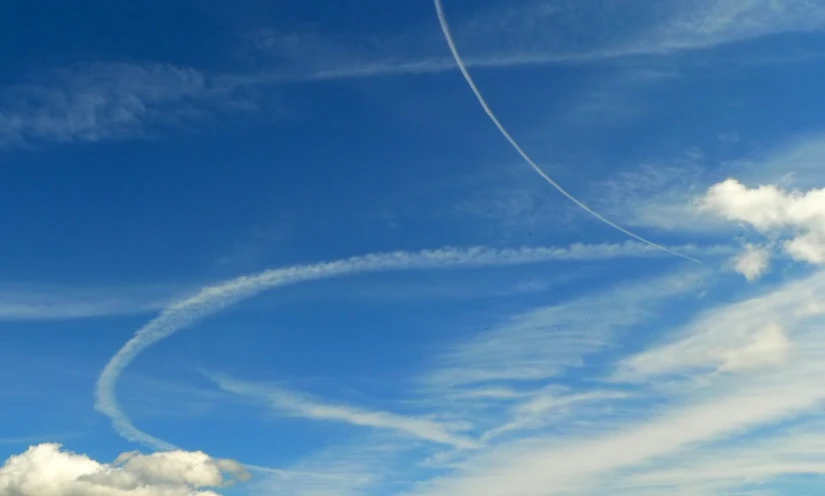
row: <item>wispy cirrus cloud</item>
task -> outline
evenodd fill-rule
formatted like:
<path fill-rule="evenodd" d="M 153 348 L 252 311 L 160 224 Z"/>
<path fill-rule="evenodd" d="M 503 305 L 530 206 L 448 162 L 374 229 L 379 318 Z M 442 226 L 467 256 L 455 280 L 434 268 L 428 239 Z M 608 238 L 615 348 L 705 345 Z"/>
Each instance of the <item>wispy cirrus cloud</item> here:
<path fill-rule="evenodd" d="M 581 420 L 590 417 L 586 409 L 594 405 L 597 409 L 609 403 L 612 407 L 617 400 L 627 399 L 632 395 L 624 391 L 616 390 L 572 391 L 566 388 L 554 387 L 548 387 L 530 395 L 528 399 L 515 405 L 512 410 L 511 417 L 503 424 L 484 433 L 482 439 L 488 442 L 496 438 L 509 433 L 527 431 L 535 431 L 558 422 L 566 416 L 574 415 Z"/>
<path fill-rule="evenodd" d="M 706 0 L 646 2 L 591 0 L 562 5 L 556 2 L 542 1 L 494 4 L 462 16 L 448 1 L 444 7 L 454 20 L 455 37 L 466 53 L 465 62 L 468 67 L 491 68 L 568 63 L 611 62 L 629 58 L 666 56 L 709 49 L 774 35 L 817 31 L 825 27 L 825 10 L 817 1 L 763 0 Z M 271 30 L 259 33 L 254 44 L 264 53 L 289 62 L 292 75 L 275 78 L 315 81 L 440 72 L 456 69 L 454 63 L 443 51 L 440 37 L 428 29 L 378 41 L 373 37 L 350 36 L 331 40 L 314 34 L 282 34 Z M 773 54 L 770 59 L 782 60 Z"/>
<path fill-rule="evenodd" d="M 620 172 L 608 180 L 599 182 L 593 185 L 593 196 L 597 198 L 598 203 L 609 209 L 630 225 L 645 226 L 678 232 L 703 233 L 723 232 L 725 224 L 703 213 L 698 209 L 695 201 L 713 181 L 713 177 L 704 161 L 704 157 L 700 150 L 685 152 L 674 158 L 646 163 Z"/>
<path fill-rule="evenodd" d="M 282 388 L 241 381 L 219 374 L 210 374 L 209 377 L 224 391 L 257 399 L 265 402 L 272 408 L 287 415 L 322 421 L 344 422 L 353 425 L 400 432 L 427 441 L 454 446 L 458 448 L 473 448 L 478 444 L 472 439 L 456 433 L 446 425 L 426 418 L 407 416 L 384 411 L 372 411 L 357 407 L 339 404 L 333 404 Z"/>
<path fill-rule="evenodd" d="M 622 494 L 656 494 L 685 487 L 685 494 L 733 494 L 744 489 L 754 478 L 771 479 L 784 475 L 822 473 L 821 448 L 814 435 L 806 445 L 802 437 L 772 434 L 767 428 L 817 411 L 825 397 L 819 384 L 825 347 L 820 331 L 823 323 L 821 273 L 768 290 L 764 294 L 703 312 L 682 329 L 665 334 L 674 336 L 672 344 L 653 344 L 648 349 L 619 361 L 617 380 L 633 380 L 640 388 L 639 393 L 655 392 L 659 399 L 645 402 L 646 409 L 603 422 L 599 429 L 584 431 L 577 429 L 562 435 L 541 434 L 491 446 L 487 450 L 463 461 L 451 474 L 433 478 L 412 488 L 407 494 L 425 495 L 468 494 L 491 495 L 603 494 L 608 486 Z M 817 433 L 821 431 L 803 423 L 798 432 Z M 683 387 L 662 387 L 669 380 L 683 381 Z M 766 329 L 766 322 L 775 322 L 774 330 Z M 556 424 L 556 432 L 567 424 Z"/>
<path fill-rule="evenodd" d="M 156 135 L 156 130 L 226 112 L 258 107 L 254 93 L 273 85 L 455 70 L 455 64 L 448 55 L 437 32 L 428 28 L 377 42 L 370 34 L 332 40 L 306 33 L 281 35 L 270 31 L 255 37 L 259 52 L 278 61 L 273 69 L 258 69 L 249 73 L 215 74 L 194 68 L 159 62 L 132 63 L 96 62 L 62 69 L 0 89 L 0 147 L 36 145 L 43 142 L 64 143 L 115 140 Z M 817 31 L 825 25 L 825 10 L 818 2 L 781 0 L 717 1 L 704 0 L 653 2 L 644 5 L 633 2 L 615 3 L 595 0 L 563 6 L 543 1 L 514 6 L 501 4 L 456 20 L 456 36 L 467 53 L 465 60 L 468 66 L 490 68 L 561 63 L 620 60 L 629 57 L 670 55 L 780 34 Z M 592 26 L 601 27 L 595 37 Z"/>
<path fill-rule="evenodd" d="M 182 293 L 181 288 L 149 285 L 142 287 L 133 286 L 89 287 L 65 285 L 17 284 L 0 284 L 0 321 L 77 319 L 136 314 L 157 311 Z"/>
<path fill-rule="evenodd" d="M 756 369 L 781 365 L 794 356 L 795 361 L 809 353 L 819 353 L 821 346 L 815 346 L 817 323 L 823 312 L 822 299 L 825 292 L 825 273 L 817 272 L 801 280 L 792 282 L 767 294 L 700 314 L 689 326 L 676 332 L 672 343 L 664 344 L 626 359 L 618 366 L 618 378 L 640 379 L 695 371 L 716 372 Z M 808 340 L 809 346 L 802 350 L 793 344 Z"/>
<path fill-rule="evenodd" d="M 467 341 L 457 343 L 437 359 L 435 369 L 420 379 L 425 389 L 448 390 L 504 381 L 533 381 L 551 378 L 570 368 L 581 366 L 588 355 L 603 349 L 616 338 L 615 334 L 640 322 L 660 303 L 678 295 L 698 293 L 709 273 L 700 270 L 673 274 L 638 284 L 626 284 L 575 300 L 531 309 L 511 317 L 490 329 L 475 335 Z M 594 312 L 598 312 L 602 318 L 594 319 Z"/>
<path fill-rule="evenodd" d="M 391 479 L 394 465 L 398 461 L 400 453 L 404 451 L 403 446 L 368 439 L 364 442 L 350 446 L 329 448 L 290 463 L 286 469 L 272 469 L 264 467 L 249 467 L 251 472 L 257 474 L 250 487 L 250 492 L 256 494 L 286 494 L 298 496 L 358 496 L 371 493 L 382 486 L 394 487 L 386 480 Z"/>
<path fill-rule="evenodd" d="M 54 433 L 37 435 L 10 437 L 6 437 L 0 436 L 0 445 L 18 445 L 29 446 L 49 442 L 49 441 L 53 442 L 57 440 L 64 440 L 66 439 L 80 437 L 78 433 L 71 432 L 69 433 Z"/>
<path fill-rule="evenodd" d="M 178 418 L 191 419 L 197 417 L 203 417 L 230 398 L 230 394 L 210 387 L 196 385 L 180 380 L 163 379 L 143 374 L 132 373 L 124 377 L 123 384 L 128 393 L 128 407 L 133 416 L 143 419 L 152 418 Z"/>
<path fill-rule="evenodd" d="M 671 2 L 671 6 L 678 6 L 668 20 L 654 29 L 651 37 L 655 42 L 646 49 L 665 50 L 695 49 L 786 33 L 814 31 L 825 27 L 825 8 L 821 3 L 814 0 L 788 1 L 756 0 L 737 1 L 733 0 L 696 0 L 688 2 Z"/>
<path fill-rule="evenodd" d="M 773 184 L 788 189 L 808 188 L 813 184 L 820 185 L 825 183 L 825 172 L 820 165 L 825 159 L 825 133 L 821 128 L 807 132 L 793 135 L 779 141 L 777 145 L 770 147 L 764 152 L 726 163 L 721 171 L 729 177 L 735 177 L 746 183 Z M 726 179 L 721 177 L 717 180 Z"/>
<path fill-rule="evenodd" d="M 659 494 L 663 491 L 681 491 L 692 494 L 732 494 L 748 484 L 764 485 L 765 481 L 783 477 L 825 474 L 825 439 L 821 423 L 817 421 L 803 420 L 800 425 L 786 426 L 763 436 L 736 442 L 691 450 L 689 455 L 654 464 L 645 470 L 631 471 L 613 485 L 619 494 Z"/>
<path fill-rule="evenodd" d="M 92 142 L 151 136 L 154 130 L 170 125 L 176 125 L 213 112 L 230 109 L 250 108 L 251 102 L 241 87 L 231 78 L 209 75 L 193 68 L 161 63 L 130 64 L 126 63 L 92 63 L 54 71 L 36 81 L 23 82 L 0 89 L 0 146 L 25 146 L 43 142 L 67 143 L 72 142 Z"/>

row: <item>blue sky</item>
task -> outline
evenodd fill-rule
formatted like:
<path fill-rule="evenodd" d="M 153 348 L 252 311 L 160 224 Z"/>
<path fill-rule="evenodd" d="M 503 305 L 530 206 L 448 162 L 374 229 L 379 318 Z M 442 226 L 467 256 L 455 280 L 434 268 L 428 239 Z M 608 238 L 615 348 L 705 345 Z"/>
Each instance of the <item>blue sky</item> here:
<path fill-rule="evenodd" d="M 457 50 L 487 104 L 530 159 L 579 201 L 641 240 L 616 230 L 568 200 L 531 168 L 486 115 L 453 58 L 431 2 L 118 2 L 43 2 L 0 4 L 0 170 L 0 364 L 0 496 L 116 496 L 239 495 L 355 496 L 736 495 L 810 495 L 825 489 L 825 419 L 821 417 L 825 318 L 825 105 L 820 90 L 825 71 L 825 6 L 814 0 L 522 0 L 442 1 Z"/>

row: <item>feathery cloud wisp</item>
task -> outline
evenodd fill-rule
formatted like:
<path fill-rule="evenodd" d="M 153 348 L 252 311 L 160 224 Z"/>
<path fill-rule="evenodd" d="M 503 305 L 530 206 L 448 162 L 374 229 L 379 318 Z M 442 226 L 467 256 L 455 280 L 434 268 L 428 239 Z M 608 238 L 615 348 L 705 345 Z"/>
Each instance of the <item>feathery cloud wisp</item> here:
<path fill-rule="evenodd" d="M 447 427 L 428 419 L 410 417 L 383 411 L 370 411 L 360 408 L 343 405 L 331 405 L 281 388 L 271 387 L 236 380 L 223 375 L 211 375 L 209 376 L 220 388 L 225 391 L 266 401 L 273 408 L 288 415 L 311 419 L 343 422 L 355 425 L 398 431 L 428 441 L 450 445 L 460 448 L 474 448 L 477 444 L 474 440 L 451 432 Z"/>
<path fill-rule="evenodd" d="M 139 64 L 113 63 L 97 63 L 77 68 L 57 71 L 50 77 L 51 83 L 28 83 L 4 88 L 0 94 L 0 146 L 23 145 L 44 141 L 62 143 L 113 140 L 150 134 L 150 128 L 186 120 L 206 109 L 211 109 L 248 107 L 248 102 L 239 91 L 244 89 L 229 78 L 209 76 L 195 69 L 159 63 Z"/>
<path fill-rule="evenodd" d="M 286 57 L 321 59 L 321 64 L 292 70 L 282 68 L 272 73 L 230 74 L 209 74 L 194 68 L 161 63 L 96 63 L 58 71 L 43 78 L 52 82 L 33 82 L 8 86 L 0 91 L 0 147 L 43 142 L 91 142 L 149 136 L 155 128 L 218 110 L 255 108 L 258 103 L 249 93 L 279 83 L 334 80 L 417 73 L 445 72 L 455 67 L 448 57 L 434 56 L 435 40 L 431 34 L 401 36 L 402 41 L 388 41 L 389 49 L 379 53 L 342 54 L 339 47 L 357 45 L 357 41 L 325 42 L 306 35 L 280 42 L 264 35 L 259 44 L 263 51 L 280 51 Z M 467 66 L 492 68 L 557 63 L 599 61 L 638 56 L 663 55 L 706 48 L 778 34 L 819 30 L 825 25 L 825 8 L 816 0 L 715 1 L 666 1 L 654 9 L 625 8 L 622 16 L 590 18 L 586 8 L 552 9 L 542 4 L 525 10 L 500 8 L 469 21 L 461 34 L 483 49 L 463 59 Z M 593 25 L 603 26 L 607 34 L 598 36 L 595 45 L 578 46 L 583 38 L 581 30 Z M 574 26 L 571 33 L 547 36 L 557 26 Z M 499 45 L 503 30 L 508 49 L 490 51 L 490 42 Z M 547 24 L 536 22 L 536 12 L 549 12 Z M 588 10 L 601 14 L 605 6 L 596 0 Z M 289 51 L 296 46 L 310 46 L 294 54 Z M 423 54 L 419 46 L 433 47 Z M 639 32 L 637 36 L 626 38 L 628 33 Z"/>
<path fill-rule="evenodd" d="M 622 284 L 604 291 L 561 303 L 531 309 L 511 317 L 502 323 L 463 342 L 457 343 L 438 357 L 436 368 L 420 379 L 426 390 L 461 391 L 477 385 L 499 381 L 536 381 L 559 375 L 568 369 L 581 366 L 589 355 L 603 349 L 613 339 L 615 334 L 638 323 L 667 298 L 696 292 L 706 282 L 708 274 L 702 270 L 676 273 L 634 284 Z M 599 318 L 594 320 L 594 309 L 598 309 Z"/>
<path fill-rule="evenodd" d="M 128 286 L 114 287 L 86 287 L 53 285 L 49 286 L 39 286 L 24 284 L 1 284 L 0 289 L 0 321 L 33 320 L 53 320 L 74 319 L 136 314 L 160 310 L 174 299 L 176 292 L 174 288 L 158 287 L 132 287 Z"/>
<path fill-rule="evenodd" d="M 815 0 L 758 0 L 754 1 L 726 0 L 661 0 L 657 2 L 617 2 L 613 0 L 590 0 L 561 5 L 557 2 L 543 1 L 516 4 L 501 2 L 454 23 L 456 34 L 469 45 L 462 59 L 467 67 L 495 69 L 522 66 L 615 61 L 630 57 L 664 57 L 683 53 L 699 51 L 769 36 L 818 30 L 825 26 L 825 7 Z M 375 38 L 348 37 L 327 41 L 311 34 L 283 34 L 266 31 L 258 35 L 254 44 L 263 53 L 286 59 L 301 67 L 293 76 L 276 75 L 275 80 L 321 81 L 412 74 L 445 72 L 454 68 L 454 61 L 436 54 L 437 41 L 431 32 L 406 34 L 376 42 Z M 728 63 L 742 62 L 739 57 Z"/>
<path fill-rule="evenodd" d="M 418 485 L 410 494 L 433 496 L 459 494 L 535 496 L 553 494 L 604 494 L 600 480 L 611 480 L 611 487 L 621 488 L 626 474 L 631 473 L 630 481 L 643 479 L 645 473 L 656 473 L 660 468 L 688 464 L 698 449 L 718 449 L 719 442 L 737 444 L 749 433 L 818 410 L 825 401 L 825 391 L 820 387 L 825 361 L 825 342 L 822 338 L 823 311 L 820 303 L 825 287 L 825 276 L 821 273 L 789 283 L 766 295 L 718 307 L 695 318 L 682 330 L 677 330 L 675 343 L 657 346 L 620 362 L 618 380 L 633 380 L 642 392 L 668 378 L 682 379 L 687 383 L 664 401 L 648 409 L 647 414 L 619 419 L 593 431 L 565 436 L 537 436 L 495 446 L 485 452 L 462 463 L 455 472 Z M 754 471 L 770 477 L 787 473 L 818 473 L 821 467 L 812 456 L 800 463 L 778 457 L 763 459 Z M 734 466 L 726 483 L 731 488 L 741 486 L 743 482 L 735 480 L 744 468 Z M 662 490 L 637 493 L 630 488 L 625 494 L 661 494 Z M 706 476 L 696 475 L 699 483 L 709 483 Z"/>
<path fill-rule="evenodd" d="M 816 337 L 809 321 L 822 313 L 820 301 L 825 297 L 825 273 L 819 272 L 804 279 L 790 283 L 770 293 L 700 314 L 686 327 L 677 331 L 673 340 L 624 359 L 619 365 L 616 375 L 616 379 L 642 382 L 658 377 L 681 374 L 697 370 L 706 372 L 744 370 L 757 370 L 785 363 L 792 353 L 815 353 L 820 347 L 813 345 Z M 802 347 L 799 343 L 808 341 L 810 346 Z M 795 355 L 794 362 L 801 358 Z"/>
<path fill-rule="evenodd" d="M 570 413 L 572 408 L 587 404 L 600 403 L 628 398 L 630 394 L 620 391 L 612 391 L 608 390 L 571 393 L 555 391 L 548 389 L 534 394 L 526 401 L 517 405 L 513 410 L 512 418 L 502 425 L 484 433 L 483 439 L 488 442 L 506 433 L 528 430 L 534 430 L 547 425 L 565 412 Z M 579 415 L 580 411 L 576 410 L 574 414 Z"/>

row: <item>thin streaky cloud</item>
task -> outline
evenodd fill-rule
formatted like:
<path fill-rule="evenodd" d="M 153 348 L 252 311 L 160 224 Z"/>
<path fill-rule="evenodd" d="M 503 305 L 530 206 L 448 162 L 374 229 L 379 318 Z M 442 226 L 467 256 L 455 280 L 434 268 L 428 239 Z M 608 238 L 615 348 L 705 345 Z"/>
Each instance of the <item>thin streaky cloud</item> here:
<path fill-rule="evenodd" d="M 136 63 L 93 63 L 44 75 L 36 81 L 7 86 L 0 91 L 0 147 L 29 147 L 41 142 L 70 143 L 150 137 L 160 128 L 192 121 L 217 112 L 257 109 L 259 103 L 253 95 L 263 87 L 280 84 L 412 74 L 447 72 L 453 68 L 452 59 L 432 54 L 408 54 L 420 45 L 435 46 L 429 34 L 404 38 L 406 42 L 393 47 L 390 54 L 365 53 L 334 60 L 340 49 L 330 49 L 330 43 L 320 45 L 321 67 L 296 70 L 261 71 L 245 74 L 209 74 L 195 68 L 157 62 Z M 785 33 L 817 31 L 825 24 L 825 7 L 814 1 L 761 1 L 743 2 L 728 0 L 720 2 L 669 2 L 659 22 L 632 39 L 608 38 L 602 46 L 574 49 L 562 47 L 548 50 L 543 42 L 537 47 L 518 47 L 505 53 L 484 53 L 468 55 L 462 59 L 466 67 L 493 68 L 570 63 L 618 61 L 634 57 L 664 56 Z M 469 21 L 472 26 L 487 25 L 479 39 L 488 40 L 501 35 L 501 26 L 489 20 Z M 525 26 L 523 22 L 507 29 L 504 36 L 518 38 Z M 765 58 L 765 63 L 785 63 L 795 55 L 784 57 L 773 54 Z M 795 59 L 822 58 L 822 53 L 811 52 Z M 753 63 L 734 57 L 724 63 Z M 636 26 L 627 25 L 616 31 L 623 33 Z M 324 50 L 331 50 L 331 57 L 324 57 Z"/>
<path fill-rule="evenodd" d="M 4 284 L 0 286 L 0 321 L 49 320 L 64 320 L 138 314 L 157 311 L 181 296 L 180 288 L 157 286 L 135 287 L 137 286 L 89 287 L 61 285 Z"/>
<path fill-rule="evenodd" d="M 348 423 L 354 425 L 402 432 L 426 441 L 454 446 L 458 448 L 467 449 L 477 447 L 477 442 L 470 438 L 453 433 L 447 427 L 429 419 L 406 416 L 384 411 L 372 411 L 353 406 L 332 404 L 281 388 L 240 381 L 221 374 L 208 374 L 208 377 L 212 380 L 224 391 L 264 401 L 272 408 L 287 415 L 322 421 L 334 421 Z"/>
<path fill-rule="evenodd" d="M 27 446 L 35 445 L 49 441 L 62 440 L 79 437 L 82 435 L 78 433 L 70 432 L 68 433 L 54 433 L 38 435 L 11 437 L 4 437 L 0 436 L 0 445 L 29 445 Z"/>
<path fill-rule="evenodd" d="M 507 422 L 484 433 L 481 440 L 489 442 L 505 434 L 527 430 L 536 430 L 559 418 L 564 412 L 570 415 L 583 416 L 581 409 L 571 410 L 580 405 L 605 403 L 609 401 L 626 399 L 632 396 L 628 392 L 606 390 L 575 393 L 562 393 L 550 390 L 537 393 L 528 400 L 516 405 L 513 409 L 512 417 Z"/>
<path fill-rule="evenodd" d="M 533 443 L 532 447 L 496 448 L 457 474 L 434 481 L 412 494 L 435 496 L 458 494 L 535 496 L 561 493 L 587 487 L 602 474 L 643 463 L 681 451 L 697 443 L 709 443 L 764 425 L 769 425 L 810 410 L 820 404 L 824 394 L 817 381 L 823 369 L 820 365 L 816 370 L 810 368 L 804 376 L 790 375 L 779 381 L 742 388 L 736 387 L 720 388 L 711 399 L 699 399 L 601 437 L 573 439 L 562 442 Z"/>
<path fill-rule="evenodd" d="M 799 359 L 801 353 L 816 353 L 820 348 L 815 342 L 818 338 L 815 325 L 825 310 L 821 303 L 825 297 L 825 272 L 819 271 L 805 278 L 788 283 L 777 289 L 741 302 L 702 312 L 688 326 L 674 331 L 672 341 L 625 358 L 618 364 L 615 377 L 618 381 L 645 382 L 658 377 L 664 377 L 696 371 L 736 371 L 755 370 L 785 364 Z M 801 348 L 797 345 L 800 340 L 808 341 L 808 346 Z"/>
<path fill-rule="evenodd" d="M 657 489 L 664 490 L 702 485 L 712 487 L 717 494 L 723 492 L 727 493 L 746 482 L 754 479 L 767 480 L 786 475 L 815 474 L 825 474 L 825 436 L 821 422 L 801 421 L 802 425 L 779 429 L 764 436 L 710 447 L 696 448 L 676 458 L 664 460 L 644 470 L 632 471 L 616 481 L 616 485 L 629 492 Z"/>
<path fill-rule="evenodd" d="M 638 9 L 629 2 L 612 7 L 624 12 L 614 19 L 588 18 L 593 24 L 583 24 L 580 8 L 556 9 L 549 3 L 523 9 L 495 7 L 483 15 L 472 17 L 456 29 L 485 48 L 462 58 L 467 67 L 492 69 L 557 64 L 577 64 L 623 62 L 629 59 L 653 62 L 661 58 L 691 52 L 699 52 L 718 47 L 780 34 L 817 31 L 825 25 L 825 8 L 814 1 L 760 1 L 742 2 L 738 0 L 708 1 L 664 1 L 652 9 Z M 266 51 L 296 45 L 312 46 L 313 59 L 322 58 L 321 66 L 290 74 L 278 73 L 271 76 L 271 80 L 281 82 L 316 81 L 444 72 L 454 68 L 452 59 L 430 54 L 401 56 L 420 46 L 436 46 L 429 33 L 418 35 L 413 44 L 408 35 L 384 41 L 390 54 L 343 54 L 338 47 L 359 44 L 353 40 L 323 41 L 314 36 L 291 35 L 288 43 L 273 43 L 271 34 L 265 35 L 260 45 Z M 607 29 L 601 44 L 589 46 L 575 46 L 584 37 L 575 28 L 605 24 Z M 795 53 L 784 56 L 769 55 L 760 60 L 764 63 L 785 63 L 790 59 L 800 59 Z M 726 59 L 726 64 L 751 64 L 761 59 L 738 58 Z M 300 62 L 308 58 L 306 51 L 286 55 Z M 537 11 L 553 10 L 560 18 L 537 16 Z M 594 11 L 604 11 L 605 2 L 592 2 Z M 497 39 L 509 48 L 502 50 L 494 45 Z M 809 53 L 805 57 L 822 58 L 822 53 Z M 567 40 L 564 33 L 572 27 L 573 31 Z"/>
<path fill-rule="evenodd" d="M 686 381 L 683 387 L 664 392 L 667 400 L 646 408 L 645 414 L 616 419 L 593 431 L 562 436 L 526 437 L 511 443 L 494 446 L 458 466 L 455 472 L 419 485 L 407 494 L 434 496 L 459 494 L 536 496 L 550 494 L 603 494 L 607 488 L 600 481 L 610 478 L 610 489 L 621 489 L 620 494 L 660 494 L 665 491 L 652 485 L 658 479 L 664 488 L 716 488 L 700 494 L 731 494 L 743 484 L 735 479 L 751 474 L 769 477 L 798 473 L 818 473 L 821 456 L 801 458 L 802 453 L 825 452 L 822 442 L 782 448 L 783 444 L 770 442 L 750 452 L 766 455 L 752 463 L 732 463 L 726 479 L 714 483 L 714 461 L 705 455 L 723 450 L 718 443 L 730 442 L 731 456 L 719 460 L 734 460 L 744 438 L 757 429 L 762 429 L 818 411 L 825 399 L 821 384 L 825 351 L 821 332 L 825 311 L 822 306 L 823 278 L 822 272 L 800 280 L 787 282 L 761 295 L 719 306 L 693 317 L 683 330 L 675 330 L 675 343 L 653 346 L 641 353 L 619 361 L 618 369 L 625 372 L 615 379 L 633 381 L 642 391 L 655 390 L 658 384 L 669 377 Z M 693 467 L 701 465 L 701 472 L 694 473 Z"/>
<path fill-rule="evenodd" d="M 530 308 L 509 317 L 491 328 L 450 346 L 435 359 L 434 367 L 418 379 L 423 390 L 453 396 L 457 391 L 476 390 L 479 386 L 516 381 L 525 382 L 546 380 L 583 365 L 589 355 L 605 348 L 617 338 L 618 333 L 637 324 L 670 299 L 699 292 L 708 281 L 709 271 L 677 271 L 677 272 L 631 284 L 623 284 L 569 301 Z M 598 309 L 598 318 L 594 319 L 594 309 Z"/>
<path fill-rule="evenodd" d="M 299 496 L 362 496 L 370 489 L 374 489 L 386 477 L 399 452 L 406 444 L 387 444 L 379 440 L 369 439 L 367 441 L 353 445 L 326 449 L 290 464 L 283 470 L 260 467 L 251 468 L 250 471 L 261 474 L 250 488 L 250 494 L 283 494 Z"/>
<path fill-rule="evenodd" d="M 245 94 L 245 88 L 229 77 L 208 75 L 194 68 L 161 63 L 130 64 L 126 63 L 94 63 L 55 71 L 43 78 L 48 82 L 28 82 L 6 87 L 0 90 L 0 147 L 35 145 L 42 142 L 66 143 L 77 142 L 93 142 L 151 136 L 152 129 L 189 121 L 202 115 L 204 111 L 236 110 L 254 108 L 254 103 Z"/>
<path fill-rule="evenodd" d="M 822 3 L 815 0 L 721 0 L 707 1 L 684 2 L 697 7 L 691 10 L 686 9 L 675 13 L 670 20 L 657 27 L 650 36 L 656 50 L 669 51 L 688 49 L 697 49 L 786 33 L 815 31 L 825 26 L 825 8 Z"/>

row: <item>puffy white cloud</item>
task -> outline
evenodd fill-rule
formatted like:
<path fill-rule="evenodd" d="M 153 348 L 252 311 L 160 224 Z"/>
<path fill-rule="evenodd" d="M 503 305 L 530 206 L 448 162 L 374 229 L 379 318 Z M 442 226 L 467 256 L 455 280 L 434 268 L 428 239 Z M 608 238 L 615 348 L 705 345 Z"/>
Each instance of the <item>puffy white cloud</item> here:
<path fill-rule="evenodd" d="M 771 254 L 770 249 L 766 247 L 747 244 L 741 252 L 734 257 L 734 270 L 739 273 L 745 276 L 748 281 L 754 281 L 764 274 L 768 268 Z"/>
<path fill-rule="evenodd" d="M 248 474 L 238 462 L 212 458 L 202 452 L 170 451 L 145 455 L 137 452 L 125 453 L 112 464 L 99 463 L 85 455 L 64 451 L 59 444 L 46 443 L 31 447 L 24 453 L 10 457 L 0 469 L 0 495 L 7 496 L 218 496 L 211 488 L 222 487 L 232 483 L 233 477 L 239 480 L 248 480 Z"/>
<path fill-rule="evenodd" d="M 825 233 L 815 232 L 810 232 L 785 242 L 784 248 L 792 256 L 797 259 L 805 260 L 814 263 L 821 264 L 825 263 Z"/>
<path fill-rule="evenodd" d="M 819 264 L 825 264 L 825 189 L 813 189 L 804 193 L 796 190 L 788 191 L 774 185 L 762 185 L 755 188 L 749 188 L 734 179 L 728 179 L 712 186 L 700 202 L 702 209 L 712 212 L 726 220 L 747 223 L 763 234 L 780 237 L 790 232 L 791 237 L 782 243 L 785 250 L 793 259 Z"/>

